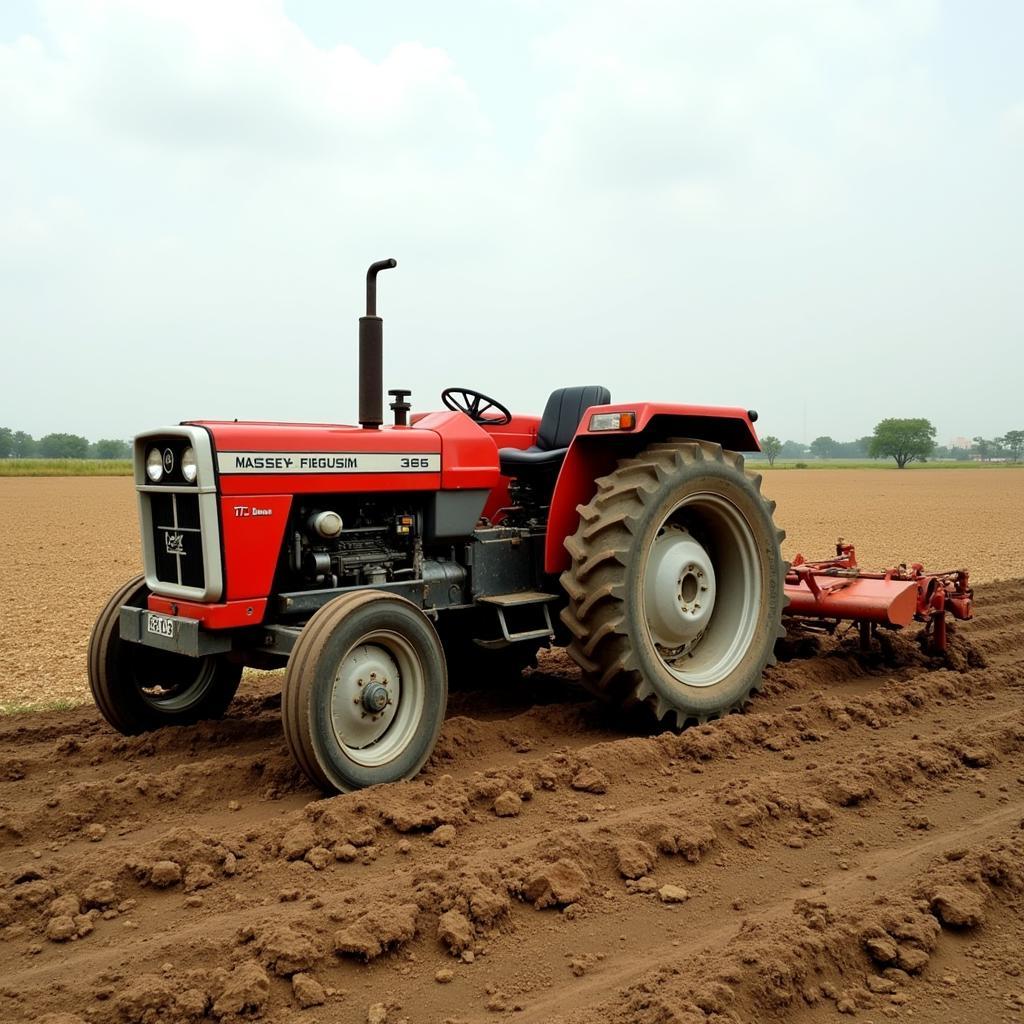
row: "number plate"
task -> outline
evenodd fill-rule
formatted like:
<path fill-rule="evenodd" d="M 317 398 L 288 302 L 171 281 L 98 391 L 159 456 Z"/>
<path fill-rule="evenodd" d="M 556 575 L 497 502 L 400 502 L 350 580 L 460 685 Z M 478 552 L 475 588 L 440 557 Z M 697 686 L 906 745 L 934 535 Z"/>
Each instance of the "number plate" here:
<path fill-rule="evenodd" d="M 147 620 L 147 628 L 148 632 L 161 636 L 169 638 L 173 638 L 175 634 L 175 622 L 173 618 L 152 613 L 149 613 Z"/>

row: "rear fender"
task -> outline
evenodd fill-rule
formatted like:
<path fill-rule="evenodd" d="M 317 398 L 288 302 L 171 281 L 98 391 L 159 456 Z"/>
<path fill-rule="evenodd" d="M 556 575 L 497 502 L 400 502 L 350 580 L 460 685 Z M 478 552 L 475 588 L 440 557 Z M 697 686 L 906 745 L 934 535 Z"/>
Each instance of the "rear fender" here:
<path fill-rule="evenodd" d="M 576 531 L 579 519 L 578 506 L 589 501 L 594 493 L 596 479 L 612 471 L 619 460 L 632 456 L 649 444 L 671 437 L 684 437 L 714 442 L 731 451 L 759 451 L 760 447 L 750 413 L 744 409 L 651 404 L 617 404 L 593 407 L 587 411 L 570 446 L 558 476 L 549 511 L 545 548 L 545 572 L 557 574 L 569 567 L 570 557 L 564 545 L 565 539 Z M 636 412 L 636 427 L 629 431 L 604 431 L 595 434 L 589 431 L 590 418 L 597 412 Z"/>

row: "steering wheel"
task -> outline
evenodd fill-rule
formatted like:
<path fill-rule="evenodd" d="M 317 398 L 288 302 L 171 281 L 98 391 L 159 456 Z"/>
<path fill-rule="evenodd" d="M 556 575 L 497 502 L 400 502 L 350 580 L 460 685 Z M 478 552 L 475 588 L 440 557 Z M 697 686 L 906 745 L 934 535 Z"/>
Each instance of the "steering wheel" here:
<path fill-rule="evenodd" d="M 510 411 L 498 401 L 472 389 L 464 388 L 446 388 L 441 394 L 441 400 L 447 409 L 463 413 L 476 423 L 488 426 L 497 426 L 509 424 L 512 418 Z M 496 410 L 497 415 L 488 416 L 484 414 L 491 409 Z"/>

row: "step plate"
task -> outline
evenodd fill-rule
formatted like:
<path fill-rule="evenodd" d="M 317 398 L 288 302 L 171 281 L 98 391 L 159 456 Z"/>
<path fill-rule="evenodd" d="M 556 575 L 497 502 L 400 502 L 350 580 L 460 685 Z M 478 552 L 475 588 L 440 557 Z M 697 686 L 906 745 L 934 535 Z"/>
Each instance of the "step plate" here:
<path fill-rule="evenodd" d="M 545 604 L 556 599 L 556 595 L 540 592 L 523 591 L 515 593 L 491 595 L 478 598 L 479 603 L 491 604 L 500 607 L 512 607 L 537 604 Z"/>

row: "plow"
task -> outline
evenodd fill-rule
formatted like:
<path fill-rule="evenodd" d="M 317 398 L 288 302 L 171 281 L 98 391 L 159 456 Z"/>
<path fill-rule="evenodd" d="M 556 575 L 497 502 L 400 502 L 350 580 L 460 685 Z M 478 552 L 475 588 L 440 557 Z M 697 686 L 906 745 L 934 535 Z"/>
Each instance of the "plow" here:
<path fill-rule="evenodd" d="M 901 629 L 916 621 L 924 626 L 924 648 L 935 654 L 945 654 L 948 644 L 947 615 L 959 620 L 973 618 L 973 592 L 969 586 L 969 574 L 966 568 L 928 573 L 920 563 L 904 564 L 879 572 L 866 572 L 857 563 L 855 547 L 839 538 L 834 558 L 809 562 L 799 553 L 793 560 L 785 576 L 785 590 L 788 601 L 785 613 L 788 620 L 798 626 L 823 629 L 832 633 L 843 622 L 852 623 L 858 628 L 862 650 L 869 649 L 872 636 L 880 629 Z"/>
<path fill-rule="evenodd" d="M 761 494 L 761 476 L 746 470 L 743 453 L 759 452 L 755 410 L 679 402 L 613 401 L 609 389 L 595 384 L 554 388 L 540 414 L 515 412 L 488 394 L 462 386 L 443 389 L 440 410 L 415 410 L 410 388 L 390 389 L 392 423 L 383 422 L 383 323 L 377 312 L 377 277 L 397 262 L 383 259 L 366 271 L 366 314 L 359 318 L 358 424 L 196 420 L 146 430 L 134 439 L 134 459 L 144 570 L 114 592 L 92 630 L 87 665 L 93 698 L 109 725 L 127 735 L 224 715 L 247 667 L 284 670 L 281 710 L 287 746 L 304 775 L 326 791 L 346 791 L 413 777 L 430 757 L 444 721 L 450 678 L 468 678 L 478 688 L 518 674 L 549 643 L 566 647 L 589 691 L 613 706 L 645 705 L 656 718 L 677 729 L 738 711 L 751 699 L 788 628 L 833 632 L 846 622 L 855 625 L 865 647 L 878 631 L 923 623 L 927 646 L 941 654 L 948 645 L 947 618 L 970 619 L 973 599 L 966 570 L 928 573 L 917 563 L 874 573 L 860 569 L 853 546 L 840 542 L 832 559 L 783 561 L 774 505 Z"/>

